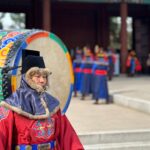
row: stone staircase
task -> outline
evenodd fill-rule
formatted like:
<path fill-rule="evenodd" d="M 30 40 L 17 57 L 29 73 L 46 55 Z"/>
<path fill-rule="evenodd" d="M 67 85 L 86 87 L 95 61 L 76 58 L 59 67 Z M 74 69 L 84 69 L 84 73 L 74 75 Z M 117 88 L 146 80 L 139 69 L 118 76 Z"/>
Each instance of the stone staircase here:
<path fill-rule="evenodd" d="M 69 116 L 71 121 L 78 132 L 79 137 L 85 149 L 86 150 L 150 150 L 150 96 L 149 92 L 150 88 L 150 82 L 149 77 L 143 77 L 131 78 L 122 77 L 118 78 L 114 78 L 112 82 L 109 82 L 110 98 L 113 103 L 109 105 L 100 104 L 96 106 L 91 104 L 89 96 L 84 102 L 76 99 L 72 101 L 73 104 L 71 108 L 71 113 L 67 115 Z"/>
<path fill-rule="evenodd" d="M 150 130 L 136 130 L 132 131 L 128 130 L 130 131 L 117 131 L 107 132 L 91 133 L 83 134 L 85 135 L 79 134 L 79 136 L 81 141 L 84 146 L 85 150 L 150 150 Z"/>
<path fill-rule="evenodd" d="M 150 114 L 150 101 L 148 100 L 140 99 L 127 96 L 126 96 L 119 94 L 113 94 L 112 92 L 112 96 L 111 94 L 114 103 L 119 105 L 127 107 L 138 110 L 139 111 Z"/>

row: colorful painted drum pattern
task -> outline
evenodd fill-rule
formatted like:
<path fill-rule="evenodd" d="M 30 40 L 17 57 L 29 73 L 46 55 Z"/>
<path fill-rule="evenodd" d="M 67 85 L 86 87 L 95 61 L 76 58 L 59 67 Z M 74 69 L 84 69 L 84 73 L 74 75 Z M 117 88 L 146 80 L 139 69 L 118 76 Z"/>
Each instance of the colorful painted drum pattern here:
<path fill-rule="evenodd" d="M 6 96 L 7 97 L 19 87 L 20 80 L 21 74 L 21 68 L 18 68 L 11 71 L 7 71 L 7 68 L 10 67 L 16 66 L 20 66 L 22 61 L 22 51 L 26 49 L 40 51 L 40 55 L 43 56 L 46 66 L 52 73 L 49 80 L 50 80 L 50 85 L 48 91 L 51 94 L 59 100 L 60 100 L 61 108 L 62 112 L 65 113 L 69 105 L 71 98 L 72 91 L 73 87 L 74 79 L 73 75 L 72 64 L 69 53 L 66 47 L 60 38 L 59 38 L 54 34 L 46 31 L 40 30 L 26 30 L 6 31 L 2 31 L 4 30 L 0 31 L 0 100 L 5 100 Z"/>

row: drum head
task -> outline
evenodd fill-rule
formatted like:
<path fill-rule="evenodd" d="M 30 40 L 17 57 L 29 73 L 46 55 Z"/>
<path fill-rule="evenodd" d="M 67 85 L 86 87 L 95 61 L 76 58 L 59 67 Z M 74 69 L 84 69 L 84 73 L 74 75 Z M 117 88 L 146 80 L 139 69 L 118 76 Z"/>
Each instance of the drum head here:
<path fill-rule="evenodd" d="M 22 50 L 24 49 L 35 50 L 40 52 L 40 56 L 44 57 L 44 61 L 47 69 L 48 67 L 51 72 L 53 73 L 49 77 L 49 86 L 48 93 L 49 93 L 60 101 L 60 104 L 62 112 L 65 113 L 69 105 L 71 97 L 73 86 L 73 75 L 71 59 L 66 47 L 62 41 L 55 35 L 51 33 L 44 31 L 37 30 L 35 31 L 28 31 L 28 34 L 22 33 L 24 34 L 20 33 L 23 35 L 22 41 L 20 41 L 20 45 L 18 44 L 15 48 L 15 46 L 11 48 L 11 51 L 15 51 L 16 48 L 17 50 L 14 55 L 11 59 L 12 66 L 17 66 L 22 64 Z M 19 68 L 17 69 L 12 71 L 12 86 L 15 92 L 15 90 L 20 84 L 20 77 L 21 77 L 20 73 L 20 69 Z"/>

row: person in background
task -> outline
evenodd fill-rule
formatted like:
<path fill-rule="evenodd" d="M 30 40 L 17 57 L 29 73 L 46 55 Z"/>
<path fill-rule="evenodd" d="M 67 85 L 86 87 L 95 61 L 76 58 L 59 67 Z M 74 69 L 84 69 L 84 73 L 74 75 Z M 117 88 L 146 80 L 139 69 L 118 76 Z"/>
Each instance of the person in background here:
<path fill-rule="evenodd" d="M 72 62 L 75 58 L 75 52 L 73 51 L 76 51 L 72 48 L 71 50 L 70 48 L 70 54 Z"/>
<path fill-rule="evenodd" d="M 115 56 L 112 49 L 109 48 L 107 54 L 109 66 L 108 64 L 108 80 L 111 81 L 113 77 L 114 73 L 114 68 L 115 60 Z"/>
<path fill-rule="evenodd" d="M 74 76 L 75 81 L 74 82 L 74 97 L 78 96 L 77 95 L 77 92 L 80 91 L 81 85 L 81 77 L 82 73 L 81 69 L 82 57 L 82 50 L 80 48 L 76 48 L 75 58 L 73 62 L 73 66 Z"/>
<path fill-rule="evenodd" d="M 103 52 L 99 53 L 98 58 L 99 56 L 99 60 L 95 61 L 92 69 L 92 74 L 93 72 L 94 78 L 93 99 L 95 100 L 95 104 L 98 104 L 99 103 L 99 99 L 104 100 L 108 105 L 109 101 L 109 97 L 108 86 L 107 79 L 108 65 L 108 61 L 109 60 L 105 59 L 105 53 L 101 53 Z"/>
<path fill-rule="evenodd" d="M 96 46 L 95 44 L 94 51 L 94 59 L 95 61 L 98 60 L 98 55 L 100 51 L 100 48 L 98 44 Z"/>
<path fill-rule="evenodd" d="M 147 72 L 150 76 L 150 54 L 149 52 L 148 57 L 146 61 L 147 71 Z"/>
<path fill-rule="evenodd" d="M 104 60 L 107 61 L 108 61 L 108 57 L 106 51 L 105 52 L 103 47 L 100 47 L 100 49 L 98 55 L 102 55 Z M 99 61 L 99 56 L 98 59 Z"/>
<path fill-rule="evenodd" d="M 127 71 L 127 75 L 131 77 L 135 75 L 135 73 L 136 69 L 135 71 L 136 65 L 136 54 L 134 50 L 133 50 L 129 52 L 126 63 Z"/>
<path fill-rule="evenodd" d="M 28 55 L 24 60 L 22 66 L 22 77 L 21 81 L 20 86 L 15 92 L 3 101 L 0 104 L 0 149 L 3 150 L 28 150 L 26 149 L 35 150 L 39 149 L 44 150 L 82 150 L 84 149 L 75 131 L 67 118 L 65 114 L 61 114 L 60 105 L 58 100 L 54 97 L 46 92 L 48 85 L 48 79 L 50 72 L 45 66 L 43 58 L 44 57 Z"/>
<path fill-rule="evenodd" d="M 92 73 L 93 59 L 94 61 L 92 53 L 90 48 L 86 46 L 85 48 L 84 46 L 84 56 L 81 66 L 82 73 L 81 84 L 81 90 L 80 90 L 82 97 L 81 95 L 81 100 L 83 100 L 86 98 L 84 97 L 92 93 Z"/>
<path fill-rule="evenodd" d="M 140 74 L 142 70 L 142 66 L 139 59 L 136 57 L 135 61 L 136 67 L 135 68 L 136 74 Z"/>

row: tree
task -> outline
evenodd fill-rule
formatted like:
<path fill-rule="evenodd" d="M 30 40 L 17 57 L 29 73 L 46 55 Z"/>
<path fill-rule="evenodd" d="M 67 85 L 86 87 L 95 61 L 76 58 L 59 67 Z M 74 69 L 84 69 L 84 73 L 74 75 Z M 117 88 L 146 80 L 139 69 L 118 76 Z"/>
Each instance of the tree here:
<path fill-rule="evenodd" d="M 25 27 L 25 15 L 22 13 L 14 14 L 16 13 L 11 13 L 10 16 L 11 18 L 14 22 L 15 23 L 10 26 L 11 28 L 12 30 L 12 28 L 15 29 L 24 29 Z"/>
<path fill-rule="evenodd" d="M 5 16 L 5 13 L 0 13 L 0 29 L 3 29 L 3 25 L 2 20 Z"/>

